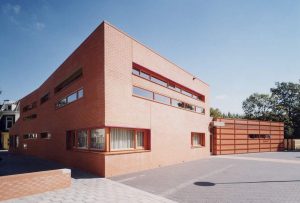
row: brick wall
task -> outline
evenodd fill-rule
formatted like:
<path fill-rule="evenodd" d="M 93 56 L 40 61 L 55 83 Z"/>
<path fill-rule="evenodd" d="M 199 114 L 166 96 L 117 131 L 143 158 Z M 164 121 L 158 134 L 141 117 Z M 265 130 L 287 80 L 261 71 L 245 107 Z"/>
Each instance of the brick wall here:
<path fill-rule="evenodd" d="M 61 170 L 56 170 L 37 172 L 23 174 L 13 175 L 6 176 L 0 177 L 0 201 L 15 198 L 41 193 L 54 190 L 59 189 L 70 187 L 71 183 L 71 173 L 69 169 L 59 169 Z"/>

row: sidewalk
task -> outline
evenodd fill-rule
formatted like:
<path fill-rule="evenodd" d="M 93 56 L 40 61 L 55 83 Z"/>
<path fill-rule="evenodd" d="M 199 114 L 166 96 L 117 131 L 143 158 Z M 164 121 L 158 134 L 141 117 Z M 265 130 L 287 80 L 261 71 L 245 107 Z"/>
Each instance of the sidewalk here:
<path fill-rule="evenodd" d="M 0 202 L 3 203 L 55 203 L 61 202 L 64 203 L 91 203 L 100 202 L 117 203 L 115 202 L 123 203 L 127 202 L 133 203 L 137 202 L 150 203 L 157 202 L 168 203 L 175 202 L 165 198 L 137 189 L 131 187 L 123 184 L 112 181 L 108 179 L 102 178 L 94 178 L 90 179 L 72 179 L 72 185 L 70 188 L 48 192 L 36 195 L 29 196 L 18 199 L 13 199 Z"/>

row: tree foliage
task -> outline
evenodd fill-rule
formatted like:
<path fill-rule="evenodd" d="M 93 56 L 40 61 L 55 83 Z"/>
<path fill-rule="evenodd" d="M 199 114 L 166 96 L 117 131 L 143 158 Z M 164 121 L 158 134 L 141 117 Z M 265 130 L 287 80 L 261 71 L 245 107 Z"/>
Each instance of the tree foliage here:
<path fill-rule="evenodd" d="M 275 87 L 270 89 L 270 94 L 261 94 L 255 93 L 249 96 L 243 103 L 243 108 L 246 118 L 252 119 L 265 120 L 280 121 L 285 123 L 285 137 L 300 137 L 300 83 L 284 82 L 276 82 Z"/>
<path fill-rule="evenodd" d="M 214 118 L 244 118 L 244 116 L 242 115 L 231 113 L 230 112 L 226 113 L 222 113 L 218 108 L 210 108 L 210 116 Z"/>

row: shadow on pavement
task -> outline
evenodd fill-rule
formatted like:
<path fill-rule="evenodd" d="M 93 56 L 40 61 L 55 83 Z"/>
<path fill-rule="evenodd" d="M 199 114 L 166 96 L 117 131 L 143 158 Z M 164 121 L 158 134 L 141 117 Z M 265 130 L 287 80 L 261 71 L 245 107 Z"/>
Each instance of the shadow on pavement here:
<path fill-rule="evenodd" d="M 14 154 L 7 151 L 0 151 L 0 176 L 12 175 L 26 173 L 42 171 L 60 169 L 65 168 L 69 168 L 64 165 L 53 161 L 46 160 L 31 156 L 28 155 Z M 71 170 L 71 174 L 72 178 L 77 179 L 102 178 L 101 177 L 82 171 L 78 169 L 72 168 L 70 168 Z"/>
<path fill-rule="evenodd" d="M 300 182 L 300 180 L 277 180 L 279 181 L 273 180 L 275 181 L 256 181 L 240 182 L 236 182 L 220 183 L 204 182 L 194 182 L 194 185 L 201 186 L 210 186 L 221 185 L 238 184 L 252 184 L 269 183 L 277 183 L 294 182 Z"/>

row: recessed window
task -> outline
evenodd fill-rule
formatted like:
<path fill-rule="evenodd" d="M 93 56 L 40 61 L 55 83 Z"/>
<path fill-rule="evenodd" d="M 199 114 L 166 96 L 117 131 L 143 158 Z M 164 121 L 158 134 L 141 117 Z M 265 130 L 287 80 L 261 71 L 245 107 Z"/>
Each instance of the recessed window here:
<path fill-rule="evenodd" d="M 37 102 L 36 101 L 32 103 L 32 104 L 24 106 L 23 108 L 23 112 L 24 112 L 28 111 L 37 107 Z"/>
<path fill-rule="evenodd" d="M 140 71 L 136 69 L 133 68 L 132 70 L 132 74 L 139 76 L 140 75 Z"/>
<path fill-rule="evenodd" d="M 134 130 L 118 128 L 111 128 L 110 133 L 110 145 L 112 150 L 124 150 L 133 149 L 134 147 Z"/>
<path fill-rule="evenodd" d="M 24 122 L 25 120 L 29 120 L 36 119 L 37 118 L 37 114 L 31 114 L 31 115 L 23 117 Z"/>
<path fill-rule="evenodd" d="M 40 98 L 40 104 L 42 104 L 49 100 L 50 96 L 50 95 L 49 91 L 48 93 L 44 95 L 44 96 Z"/>
<path fill-rule="evenodd" d="M 62 99 L 56 103 L 56 108 L 59 108 L 65 106 L 65 105 L 73 102 L 81 98 L 82 96 L 83 98 L 83 89 L 80 89 L 66 97 Z"/>
<path fill-rule="evenodd" d="M 195 147 L 205 146 L 205 134 L 203 133 L 192 133 L 191 138 L 192 146 Z"/>
<path fill-rule="evenodd" d="M 180 91 L 183 92 L 181 93 L 187 96 L 192 97 L 192 94 L 184 90 Z"/>
<path fill-rule="evenodd" d="M 160 85 L 167 87 L 167 83 L 155 77 L 151 76 L 151 81 Z"/>
<path fill-rule="evenodd" d="M 168 88 L 178 92 L 181 92 L 181 89 L 176 86 L 172 84 L 168 84 Z"/>
<path fill-rule="evenodd" d="M 27 133 L 29 134 L 24 134 L 23 137 L 23 139 L 37 139 L 37 133 Z"/>
<path fill-rule="evenodd" d="M 86 130 L 81 130 L 77 132 L 77 147 L 80 148 L 88 148 L 88 131 Z"/>
<path fill-rule="evenodd" d="M 137 148 L 144 148 L 145 144 L 145 131 L 137 131 L 137 143 L 136 141 Z"/>
<path fill-rule="evenodd" d="M 12 116 L 7 116 L 6 119 L 6 126 L 5 124 L 6 130 L 9 130 L 12 126 L 14 121 L 12 120 L 14 120 Z"/>
<path fill-rule="evenodd" d="M 41 133 L 40 134 L 40 138 L 43 139 L 51 139 L 51 134 L 48 132 L 43 132 Z"/>
<path fill-rule="evenodd" d="M 93 149 L 104 150 L 105 148 L 105 129 L 92 129 L 91 132 L 91 139 L 90 148 Z"/>
<path fill-rule="evenodd" d="M 150 80 L 150 75 L 141 71 L 140 74 L 140 76 L 148 80 Z"/>
<path fill-rule="evenodd" d="M 193 111 L 195 111 L 195 106 L 190 104 L 187 104 L 186 102 L 185 107 L 187 109 Z"/>
<path fill-rule="evenodd" d="M 172 106 L 182 108 L 184 107 L 184 102 L 179 101 L 174 99 L 172 99 L 172 103 L 171 101 Z"/>
<path fill-rule="evenodd" d="M 77 100 L 77 92 L 76 92 L 72 94 L 67 97 L 67 103 L 70 103 L 76 100 Z"/>
<path fill-rule="evenodd" d="M 196 112 L 201 113 L 205 113 L 205 109 L 201 107 L 196 106 Z"/>
<path fill-rule="evenodd" d="M 169 105 L 170 105 L 170 98 L 159 94 L 155 94 L 154 96 L 154 100 L 159 102 L 162 103 Z"/>
<path fill-rule="evenodd" d="M 146 98 L 152 100 L 153 100 L 153 92 L 140 88 L 136 87 L 133 87 L 133 95 L 134 95 Z"/>
<path fill-rule="evenodd" d="M 75 143 L 76 137 L 76 132 L 73 130 L 69 131 L 67 131 L 66 136 L 66 149 L 69 150 L 70 150 L 76 147 L 76 141 Z"/>
<path fill-rule="evenodd" d="M 58 85 L 54 88 L 54 92 L 57 93 L 75 81 L 80 78 L 83 74 L 81 67 L 80 69 L 79 69 L 72 74 Z"/>

